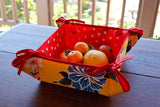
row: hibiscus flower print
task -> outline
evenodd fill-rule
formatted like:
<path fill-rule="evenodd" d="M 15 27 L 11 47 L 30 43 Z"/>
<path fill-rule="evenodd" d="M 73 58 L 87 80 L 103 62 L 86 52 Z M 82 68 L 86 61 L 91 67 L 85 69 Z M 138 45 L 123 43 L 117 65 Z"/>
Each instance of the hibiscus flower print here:
<path fill-rule="evenodd" d="M 25 67 L 30 68 L 30 69 L 29 73 L 35 78 L 38 80 L 41 80 L 41 77 L 39 76 L 39 72 L 37 68 L 40 67 L 41 69 L 42 65 L 42 59 L 40 58 L 34 57 L 29 58 L 26 62 Z"/>
<path fill-rule="evenodd" d="M 106 83 L 106 79 L 104 77 L 105 72 L 102 73 L 95 76 L 91 76 L 86 73 L 87 68 L 83 67 L 75 66 L 69 66 L 68 68 L 69 74 L 68 72 L 68 77 L 71 81 L 72 86 L 76 88 L 77 89 L 90 92 L 97 93 L 98 93 L 98 92 L 99 89 L 103 89 L 102 85 L 105 83 Z"/>
<path fill-rule="evenodd" d="M 32 70 L 36 69 L 38 67 L 42 67 L 42 59 L 40 58 L 34 57 L 29 58 L 26 62 L 25 67 L 30 68 L 30 66 Z"/>

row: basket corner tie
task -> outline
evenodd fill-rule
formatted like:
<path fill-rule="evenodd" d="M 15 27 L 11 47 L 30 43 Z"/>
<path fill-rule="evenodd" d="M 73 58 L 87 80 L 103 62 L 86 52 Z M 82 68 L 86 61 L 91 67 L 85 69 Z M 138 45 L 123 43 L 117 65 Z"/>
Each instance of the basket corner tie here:
<path fill-rule="evenodd" d="M 125 61 L 133 58 L 133 56 L 130 56 L 128 57 L 122 59 L 122 60 L 114 62 L 116 63 L 108 64 L 103 66 L 97 67 L 94 71 L 90 72 L 88 72 L 89 75 L 94 76 L 95 76 L 107 70 L 110 70 L 115 73 L 122 87 L 124 92 L 128 92 L 130 89 L 130 85 L 128 81 L 123 75 L 122 73 L 117 70 L 122 67 L 122 63 Z"/>
<path fill-rule="evenodd" d="M 92 69 L 88 71 L 89 74 L 93 76 L 95 76 L 107 70 L 115 71 L 113 70 L 118 69 L 122 67 L 122 63 L 127 60 L 129 60 L 133 58 L 133 56 L 128 56 L 130 57 L 126 57 L 122 59 L 119 61 L 117 61 L 113 63 L 101 66 L 95 67 L 94 70 Z M 92 72 L 89 71 L 93 70 L 92 71 Z"/>
<path fill-rule="evenodd" d="M 15 67 L 18 67 L 16 66 L 20 65 L 19 69 L 17 73 L 19 75 L 20 75 L 24 65 L 27 59 L 33 56 L 43 56 L 41 52 L 32 50 L 33 49 L 25 49 L 18 51 L 16 54 L 16 58 L 12 61 L 12 65 Z"/>
<path fill-rule="evenodd" d="M 144 31 L 136 27 L 134 27 L 127 30 L 133 35 L 143 35 Z"/>

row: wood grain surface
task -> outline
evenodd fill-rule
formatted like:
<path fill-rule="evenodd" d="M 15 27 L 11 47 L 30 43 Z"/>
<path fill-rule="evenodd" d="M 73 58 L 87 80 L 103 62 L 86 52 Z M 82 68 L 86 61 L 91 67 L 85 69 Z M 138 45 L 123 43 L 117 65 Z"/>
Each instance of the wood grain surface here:
<path fill-rule="evenodd" d="M 15 54 L 0 52 L 0 67 L 0 107 L 45 107 L 43 106 L 52 107 L 64 107 L 62 106 L 69 107 L 83 107 L 88 107 L 86 106 L 93 107 L 103 107 L 107 106 L 120 107 L 143 107 L 141 106 L 150 107 L 158 107 L 160 104 L 159 99 L 160 101 L 160 91 L 159 93 L 160 85 L 160 79 L 156 78 L 149 77 L 132 74 L 127 73 L 123 73 L 130 83 L 131 85 L 131 91 L 126 93 L 124 93 L 108 98 L 104 96 L 99 95 L 86 92 L 84 92 L 59 86 L 47 83 L 41 82 L 33 78 L 22 72 L 21 76 L 16 75 L 17 69 L 11 66 L 11 61 L 15 58 Z M 125 64 L 122 66 L 126 66 Z"/>

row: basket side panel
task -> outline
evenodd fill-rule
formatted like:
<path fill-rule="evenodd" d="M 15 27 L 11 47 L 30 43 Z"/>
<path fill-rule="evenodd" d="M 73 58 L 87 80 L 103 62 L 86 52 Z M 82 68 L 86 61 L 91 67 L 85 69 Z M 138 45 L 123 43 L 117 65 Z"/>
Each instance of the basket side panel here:
<path fill-rule="evenodd" d="M 104 72 L 95 76 L 94 77 L 87 74 L 86 72 L 87 68 L 78 66 L 71 65 L 63 63 L 56 62 L 49 60 L 36 57 L 30 57 L 26 62 L 23 68 L 23 71 L 36 79 L 42 81 L 49 83 L 71 88 L 89 92 L 95 93 L 107 96 L 112 96 L 116 94 L 122 93 L 123 91 L 119 82 L 117 81 L 115 75 L 114 78 L 112 73 L 112 77 L 110 77 L 111 75 Z"/>
<path fill-rule="evenodd" d="M 119 61 L 120 60 L 125 57 L 125 56 L 133 47 L 138 41 L 141 37 L 140 35 L 130 35 L 126 40 L 124 44 L 122 49 L 121 50 L 119 57 Z"/>
<path fill-rule="evenodd" d="M 66 45 L 64 44 L 66 44 L 65 33 L 65 25 L 62 26 L 49 37 L 37 50 L 42 52 L 43 53 L 48 57 L 55 58 L 59 58 L 59 53 L 63 52 L 62 51 L 66 49 Z"/>

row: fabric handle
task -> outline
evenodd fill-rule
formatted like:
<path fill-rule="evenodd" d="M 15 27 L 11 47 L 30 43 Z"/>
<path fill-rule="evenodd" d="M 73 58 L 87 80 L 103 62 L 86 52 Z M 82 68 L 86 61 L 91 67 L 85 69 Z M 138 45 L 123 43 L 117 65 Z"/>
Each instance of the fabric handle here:
<path fill-rule="evenodd" d="M 57 19 L 56 22 L 56 23 L 59 22 L 72 24 L 70 23 L 76 23 L 85 24 L 85 21 L 80 20 L 76 19 L 69 19 L 67 20 L 63 17 L 61 17 Z"/>
<path fill-rule="evenodd" d="M 143 30 L 140 29 L 136 27 L 134 27 L 127 30 L 129 31 L 131 35 L 137 35 L 142 36 L 143 34 Z"/>
<path fill-rule="evenodd" d="M 74 19 L 70 19 L 68 20 L 64 20 L 66 21 L 64 22 L 69 24 L 68 28 L 69 26 L 70 32 L 74 33 L 78 32 L 78 29 L 77 24 L 85 24 L 85 22 L 80 20 Z"/>
<path fill-rule="evenodd" d="M 85 21 L 74 19 L 68 19 L 70 20 L 65 20 L 65 23 L 76 23 L 85 24 Z"/>

